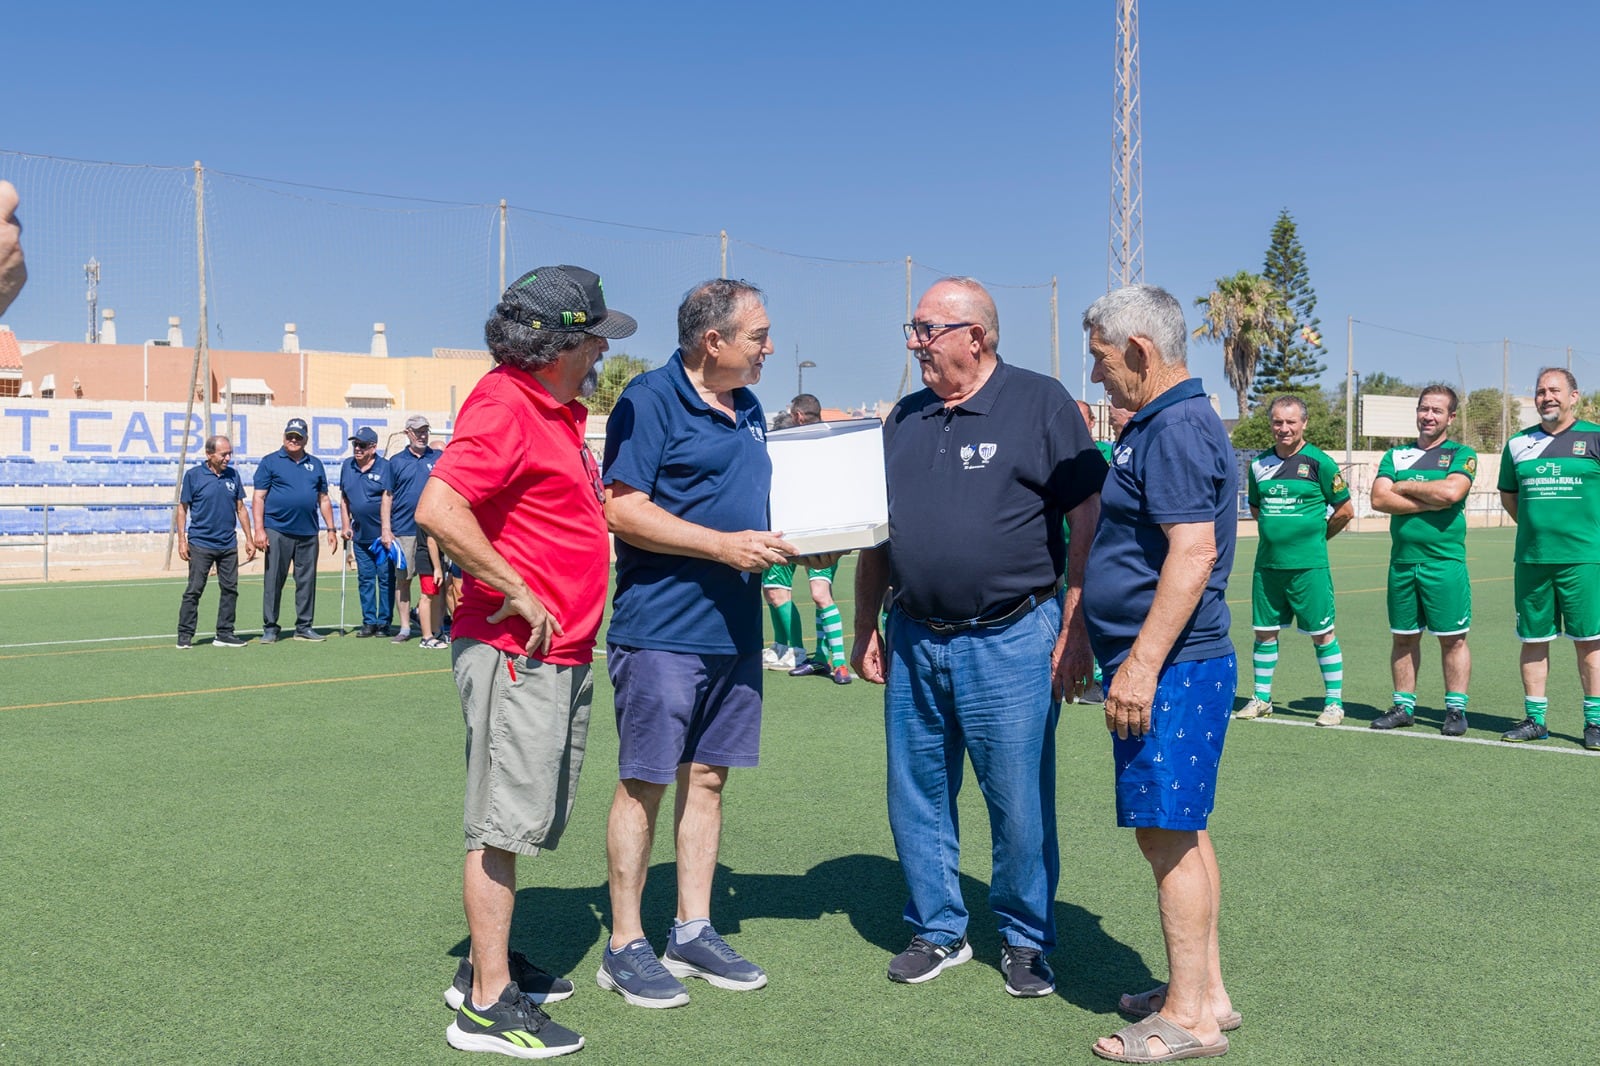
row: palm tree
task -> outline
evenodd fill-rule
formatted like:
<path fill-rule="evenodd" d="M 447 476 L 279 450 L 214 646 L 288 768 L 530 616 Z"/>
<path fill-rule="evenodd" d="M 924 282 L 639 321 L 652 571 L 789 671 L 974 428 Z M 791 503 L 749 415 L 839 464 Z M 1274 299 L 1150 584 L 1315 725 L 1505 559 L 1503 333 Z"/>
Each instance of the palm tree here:
<path fill-rule="evenodd" d="M 1282 294 L 1261 275 L 1242 270 L 1232 276 L 1218 279 L 1212 293 L 1195 299 L 1195 305 L 1205 309 L 1205 320 L 1191 332 L 1195 339 L 1220 340 L 1223 346 L 1224 368 L 1230 384 L 1235 390 L 1241 420 L 1250 414 L 1249 393 L 1255 376 L 1260 349 L 1273 333 L 1291 327 L 1294 320 Z"/>

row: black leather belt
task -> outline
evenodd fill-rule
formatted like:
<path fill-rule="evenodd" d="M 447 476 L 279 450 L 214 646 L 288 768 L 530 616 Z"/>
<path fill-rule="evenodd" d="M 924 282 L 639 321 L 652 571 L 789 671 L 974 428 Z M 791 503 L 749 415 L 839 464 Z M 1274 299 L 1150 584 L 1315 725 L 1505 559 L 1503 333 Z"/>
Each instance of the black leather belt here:
<path fill-rule="evenodd" d="M 921 619 L 900 608 L 911 620 L 939 634 L 946 635 L 972 630 L 1003 628 L 1024 617 L 1039 605 L 1055 598 L 1061 586 L 1053 584 L 1028 594 L 1004 612 L 964 620 L 954 621 L 939 619 Z"/>

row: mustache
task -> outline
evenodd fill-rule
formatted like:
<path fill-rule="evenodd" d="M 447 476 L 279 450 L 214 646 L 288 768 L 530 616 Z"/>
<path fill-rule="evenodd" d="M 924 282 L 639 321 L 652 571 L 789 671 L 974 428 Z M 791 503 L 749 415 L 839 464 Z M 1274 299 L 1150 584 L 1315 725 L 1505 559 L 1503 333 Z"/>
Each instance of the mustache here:
<path fill-rule="evenodd" d="M 593 395 L 598 386 L 599 372 L 599 363 L 589 369 L 580 385 L 578 395 L 585 398 Z"/>

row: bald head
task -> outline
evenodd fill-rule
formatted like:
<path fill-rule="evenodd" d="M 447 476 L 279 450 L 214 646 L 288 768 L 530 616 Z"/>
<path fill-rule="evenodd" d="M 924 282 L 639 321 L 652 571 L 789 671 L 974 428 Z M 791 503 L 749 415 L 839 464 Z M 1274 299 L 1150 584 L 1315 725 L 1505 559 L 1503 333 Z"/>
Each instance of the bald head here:
<path fill-rule="evenodd" d="M 997 312 L 993 299 L 984 287 L 974 277 L 952 276 L 938 280 L 927 292 L 925 299 L 936 299 L 953 316 L 950 321 L 968 322 L 981 326 L 983 330 L 983 350 L 990 355 L 998 354 L 999 329 Z"/>

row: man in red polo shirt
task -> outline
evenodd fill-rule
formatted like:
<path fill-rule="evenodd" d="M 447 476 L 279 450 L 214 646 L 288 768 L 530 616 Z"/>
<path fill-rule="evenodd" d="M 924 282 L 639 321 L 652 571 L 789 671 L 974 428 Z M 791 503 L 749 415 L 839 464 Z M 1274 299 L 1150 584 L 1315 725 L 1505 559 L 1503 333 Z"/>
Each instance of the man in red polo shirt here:
<path fill-rule="evenodd" d="M 435 465 L 418 505 L 417 521 L 465 571 L 461 600 L 454 614 L 452 656 L 467 732 L 465 909 L 471 937 L 471 958 L 463 959 L 445 1000 L 458 1011 L 446 1037 L 455 1048 L 544 1057 L 579 1050 L 583 1037 L 551 1021 L 537 1004 L 567 998 L 574 985 L 539 968 L 508 946 L 516 890 L 516 856 L 555 847 L 570 815 L 583 759 L 592 698 L 591 662 L 607 589 L 609 546 L 598 467 L 583 441 L 587 410 L 576 398 L 592 393 L 607 339 L 627 337 L 637 329 L 632 317 L 606 308 L 599 276 L 579 267 L 557 266 L 530 271 L 506 290 L 484 330 L 496 367 L 479 381 L 458 413 L 451 444 Z"/>

